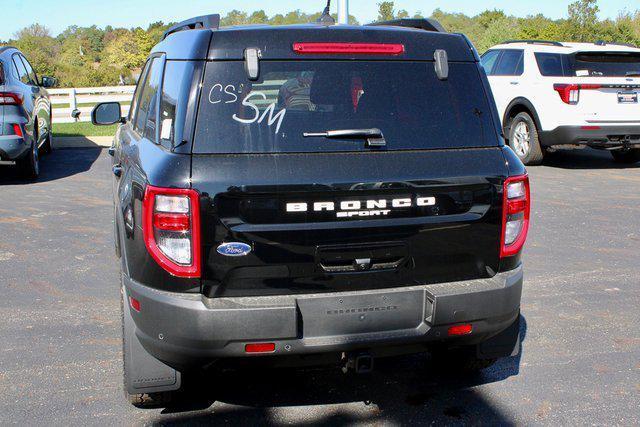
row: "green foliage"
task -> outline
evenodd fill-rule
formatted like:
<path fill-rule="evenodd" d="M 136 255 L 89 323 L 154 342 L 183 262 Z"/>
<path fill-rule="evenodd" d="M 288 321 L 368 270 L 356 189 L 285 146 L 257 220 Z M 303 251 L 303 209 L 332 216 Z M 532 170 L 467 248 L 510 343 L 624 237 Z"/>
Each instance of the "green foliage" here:
<path fill-rule="evenodd" d="M 88 27 L 70 26 L 55 38 L 43 25 L 35 24 L 18 31 L 8 43 L 21 49 L 27 56 L 39 75 L 56 76 L 60 86 L 71 87 L 114 85 L 134 82 L 132 76 L 138 75 L 150 51 L 170 25 L 160 21 L 152 23 L 146 28 L 115 28 L 108 26 L 103 29 L 93 26 Z M 567 19 L 553 20 L 539 14 L 521 18 L 509 16 L 501 10 L 487 10 L 475 16 L 469 16 L 463 13 L 449 13 L 437 8 L 430 16 L 436 19 L 450 32 L 462 32 L 469 36 L 481 53 L 492 46 L 508 39 L 528 39 L 593 42 L 599 40 L 640 45 L 640 10 L 634 12 L 624 11 L 615 19 L 599 20 L 598 0 L 577 0 L 568 6 Z M 315 22 L 321 15 L 320 7 L 316 13 L 308 14 L 300 10 L 269 16 L 262 10 L 248 12 L 233 10 L 221 19 L 222 26 L 254 24 L 282 25 Z M 394 1 L 380 1 L 378 5 L 378 20 L 388 20 L 413 17 L 420 18 L 424 15 L 418 11 L 396 10 Z M 350 15 L 350 23 L 357 25 L 359 20 Z"/>

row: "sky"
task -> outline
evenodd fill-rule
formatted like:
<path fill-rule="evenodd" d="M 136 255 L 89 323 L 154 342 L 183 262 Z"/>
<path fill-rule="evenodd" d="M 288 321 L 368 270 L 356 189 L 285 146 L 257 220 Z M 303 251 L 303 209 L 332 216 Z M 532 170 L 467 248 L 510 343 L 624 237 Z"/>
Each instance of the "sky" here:
<path fill-rule="evenodd" d="M 324 0 L 265 0 L 261 2 L 254 0 L 0 0 L 4 24 L 0 28 L 0 40 L 8 40 L 20 29 L 36 22 L 47 26 L 55 36 L 71 25 L 86 26 L 97 25 L 101 27 L 108 25 L 116 27 L 146 27 L 149 23 L 161 20 L 165 22 L 177 21 L 204 14 L 219 13 L 224 14 L 233 9 L 250 12 L 263 8 L 270 16 L 277 13 L 284 13 L 297 9 L 310 13 L 322 10 L 326 4 Z M 566 17 L 568 5 L 575 0 L 448 0 L 444 1 L 424 0 L 395 0 L 396 9 L 406 9 L 412 14 L 419 11 L 428 16 L 437 7 L 449 12 L 463 12 L 469 15 L 474 15 L 487 9 L 502 9 L 508 14 L 523 16 L 541 13 L 552 18 Z M 356 16 L 361 23 L 371 22 L 377 15 L 377 3 L 382 0 L 350 0 L 350 13 Z M 633 0 L 600 0 L 601 18 L 615 18 L 620 11 L 640 9 L 640 4 Z M 337 11 L 337 0 L 332 0 L 332 11 Z"/>

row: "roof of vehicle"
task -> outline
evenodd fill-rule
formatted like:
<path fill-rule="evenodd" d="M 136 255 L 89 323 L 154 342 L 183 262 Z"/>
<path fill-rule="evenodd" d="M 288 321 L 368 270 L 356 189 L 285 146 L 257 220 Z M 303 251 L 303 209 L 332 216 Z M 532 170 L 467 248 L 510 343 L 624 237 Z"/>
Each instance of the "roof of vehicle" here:
<path fill-rule="evenodd" d="M 491 47 L 489 50 L 505 49 L 522 49 L 531 50 L 536 52 L 557 53 L 566 53 L 570 54 L 580 52 L 635 52 L 640 53 L 640 48 L 622 44 L 598 42 L 594 43 L 555 42 L 541 41 L 511 41 Z"/>
<path fill-rule="evenodd" d="M 349 59 L 422 60 L 433 61 L 435 50 L 446 49 L 450 61 L 476 61 L 475 54 L 466 38 L 462 35 L 394 25 L 358 26 L 342 25 L 300 24 L 280 26 L 256 25 L 225 27 L 214 29 L 198 27 L 169 33 L 163 41 L 154 47 L 152 53 L 166 53 L 167 59 L 186 60 L 244 60 L 244 51 L 248 48 L 260 48 L 261 59 L 322 59 L 330 58 Z M 377 43 L 404 44 L 405 53 L 395 56 L 376 54 L 372 55 L 352 54 L 300 54 L 293 51 L 293 44 L 298 42 L 359 43 Z"/>

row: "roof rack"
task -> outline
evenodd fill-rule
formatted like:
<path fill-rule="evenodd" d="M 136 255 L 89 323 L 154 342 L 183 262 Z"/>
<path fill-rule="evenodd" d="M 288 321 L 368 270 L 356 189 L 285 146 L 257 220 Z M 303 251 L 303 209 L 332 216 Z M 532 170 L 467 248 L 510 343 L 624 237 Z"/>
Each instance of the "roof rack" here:
<path fill-rule="evenodd" d="M 213 14 L 209 15 L 205 15 L 192 18 L 178 23 L 169 28 L 163 35 L 162 40 L 166 39 L 170 35 L 174 33 L 186 30 L 203 29 L 207 29 L 218 30 L 220 27 L 220 14 Z"/>
<path fill-rule="evenodd" d="M 446 33 L 447 32 L 443 26 L 435 19 L 408 19 L 400 19 L 385 21 L 376 22 L 365 25 L 368 26 L 393 26 L 411 28 L 421 29 L 426 31 Z"/>
<path fill-rule="evenodd" d="M 519 43 L 532 44 L 549 45 L 561 47 L 565 46 L 561 43 L 556 41 L 536 40 L 509 40 L 502 43 L 500 44 L 514 44 Z"/>

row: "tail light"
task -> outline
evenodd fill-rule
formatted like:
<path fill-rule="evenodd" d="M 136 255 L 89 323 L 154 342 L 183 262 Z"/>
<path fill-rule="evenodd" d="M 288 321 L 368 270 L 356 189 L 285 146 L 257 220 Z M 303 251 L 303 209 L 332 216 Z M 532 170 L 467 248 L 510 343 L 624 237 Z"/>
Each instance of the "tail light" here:
<path fill-rule="evenodd" d="M 174 276 L 188 278 L 199 278 L 201 273 L 199 194 L 195 190 L 185 189 L 172 189 L 147 186 L 143 203 L 143 231 L 145 244 L 150 254 L 161 267 Z"/>
<path fill-rule="evenodd" d="M 22 105 L 23 101 L 23 99 L 21 95 L 17 93 L 9 92 L 0 92 L 0 105 Z"/>
<path fill-rule="evenodd" d="M 503 225 L 502 225 L 501 258 L 513 256 L 519 253 L 522 249 L 526 240 L 528 232 L 530 220 L 530 190 L 529 179 L 527 175 L 523 175 L 509 178 L 505 181 L 504 186 Z"/>
<path fill-rule="evenodd" d="M 593 84 L 554 84 L 554 89 L 560 96 L 561 100 L 565 103 L 569 105 L 574 105 L 578 104 L 581 90 L 596 90 L 601 88 L 601 85 Z"/>

